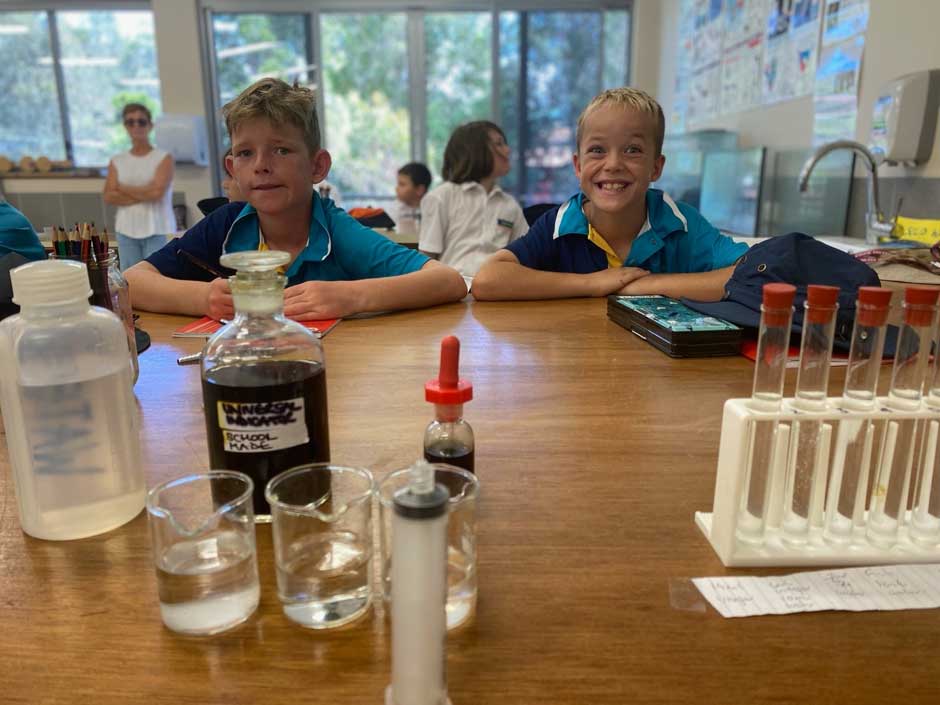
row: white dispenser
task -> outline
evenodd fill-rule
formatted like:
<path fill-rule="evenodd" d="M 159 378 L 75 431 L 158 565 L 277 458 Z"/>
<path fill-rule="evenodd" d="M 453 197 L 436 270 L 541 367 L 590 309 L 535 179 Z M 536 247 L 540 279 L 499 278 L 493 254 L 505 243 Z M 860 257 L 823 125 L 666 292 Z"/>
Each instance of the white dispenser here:
<path fill-rule="evenodd" d="M 113 312 L 88 304 L 89 278 L 83 262 L 52 260 L 25 264 L 10 273 L 15 302 L 21 306 L 21 313 L 0 321 L 0 398 L 22 529 L 35 538 L 61 540 L 91 536 L 118 527 L 133 518 L 144 507 L 145 489 L 140 453 L 137 414 L 132 389 L 132 369 L 124 326 Z"/>
<path fill-rule="evenodd" d="M 901 163 L 913 165 L 927 161 L 931 155 L 940 105 L 940 68 L 915 72 L 899 77 L 884 86 L 874 104 L 870 142 L 870 150 L 876 158 L 892 165 Z"/>

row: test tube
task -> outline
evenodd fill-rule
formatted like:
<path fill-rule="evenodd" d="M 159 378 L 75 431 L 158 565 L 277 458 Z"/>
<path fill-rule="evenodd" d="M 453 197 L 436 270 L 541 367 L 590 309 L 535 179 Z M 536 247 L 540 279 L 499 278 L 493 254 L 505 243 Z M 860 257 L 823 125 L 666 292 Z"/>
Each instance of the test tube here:
<path fill-rule="evenodd" d="M 908 507 L 911 473 L 919 425 L 916 419 L 888 420 L 883 435 L 882 449 L 873 484 L 867 524 L 867 536 L 869 541 L 884 548 L 892 546 L 896 541 Z M 903 309 L 903 323 L 899 333 L 887 406 L 900 411 L 913 411 L 920 408 L 936 321 L 938 290 L 910 287 L 905 290 Z"/>
<path fill-rule="evenodd" d="M 393 497 L 391 601 L 392 635 L 392 680 L 385 693 L 385 705 L 449 705 L 446 685 L 445 664 L 447 572 L 447 530 L 449 493 L 441 484 L 436 484 L 434 466 L 420 459 L 413 467 L 409 485 L 397 491 Z"/>
<path fill-rule="evenodd" d="M 870 419 L 840 420 L 825 505 L 824 538 L 828 541 L 841 544 L 851 542 L 857 506 L 864 510 L 874 435 L 874 425 Z M 890 307 L 892 290 L 880 287 L 860 287 L 858 291 L 857 310 L 852 336 L 845 384 L 841 406 L 848 411 L 862 412 L 875 410 L 877 388 L 885 337 L 885 327 Z"/>
<path fill-rule="evenodd" d="M 940 423 L 936 420 L 928 420 L 923 431 L 925 437 L 919 462 L 913 500 L 913 507 L 909 529 L 912 540 L 922 545 L 935 546 L 940 540 L 940 455 L 938 451 L 938 435 L 940 435 Z M 934 337 L 934 361 L 929 374 L 928 390 L 925 399 L 927 407 L 934 412 L 940 411 L 940 338 Z"/>
<path fill-rule="evenodd" d="M 837 286 L 809 285 L 807 289 L 797 384 L 793 405 L 797 411 L 808 412 L 807 416 L 793 422 L 791 450 L 787 465 L 784 495 L 785 503 L 781 537 L 788 544 L 801 545 L 807 541 L 810 529 L 812 508 L 822 504 L 818 494 L 823 491 L 823 483 L 816 480 L 827 468 L 832 427 L 830 423 L 812 419 L 809 414 L 826 410 L 829 370 L 839 291 Z"/>
<path fill-rule="evenodd" d="M 766 518 L 765 512 L 771 487 L 776 450 L 779 439 L 777 418 L 761 419 L 763 414 L 776 414 L 781 407 L 788 354 L 795 287 L 785 283 L 771 283 L 763 286 L 761 313 L 752 395 L 747 405 L 756 413 L 749 428 L 747 463 L 737 524 L 737 538 L 750 543 L 759 543 L 763 541 Z"/>

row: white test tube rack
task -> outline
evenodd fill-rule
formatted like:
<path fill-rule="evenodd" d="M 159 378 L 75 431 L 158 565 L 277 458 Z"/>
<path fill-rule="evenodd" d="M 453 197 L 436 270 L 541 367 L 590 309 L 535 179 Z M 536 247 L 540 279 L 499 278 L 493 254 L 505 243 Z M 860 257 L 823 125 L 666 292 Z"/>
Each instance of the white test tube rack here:
<path fill-rule="evenodd" d="M 913 410 L 899 410 L 889 406 L 887 398 L 878 398 L 873 410 L 857 411 L 844 408 L 842 397 L 830 397 L 824 410 L 807 412 L 793 407 L 793 399 L 784 399 L 780 411 L 770 413 L 753 411 L 749 399 L 729 399 L 724 407 L 713 513 L 696 512 L 695 520 L 725 566 L 753 567 L 766 566 L 826 566 L 940 562 L 940 543 L 915 542 L 910 530 L 913 500 L 905 500 L 906 513 L 901 515 L 896 541 L 887 547 L 873 543 L 867 537 L 868 509 L 865 504 L 880 463 L 893 461 L 884 451 L 886 431 L 892 421 L 920 420 L 914 440 L 918 450 L 911 468 L 909 497 L 931 489 L 914 487 L 922 463 L 934 464 L 936 448 L 923 449 L 924 443 L 937 445 L 937 428 L 940 423 L 940 410 L 923 401 Z M 871 421 L 880 447 L 872 453 L 868 472 L 862 472 L 859 482 L 865 483 L 855 514 L 858 519 L 847 543 L 833 543 L 824 538 L 823 529 L 826 513 L 827 486 L 836 452 L 836 428 L 844 421 Z M 832 447 L 818 468 L 814 483 L 822 483 L 815 495 L 821 500 L 809 508 L 809 532 L 805 542 L 798 545 L 785 541 L 780 519 L 785 513 L 788 498 L 784 497 L 784 478 L 789 460 L 793 457 L 796 434 L 792 433 L 794 422 L 811 422 L 828 425 L 827 441 Z M 778 436 L 786 450 L 778 446 L 767 480 L 771 487 L 765 513 L 765 525 L 762 540 L 742 540 L 738 534 L 739 512 L 749 459 L 749 432 L 754 420 L 778 422 Z M 897 447 L 894 452 L 914 453 L 914 449 Z"/>

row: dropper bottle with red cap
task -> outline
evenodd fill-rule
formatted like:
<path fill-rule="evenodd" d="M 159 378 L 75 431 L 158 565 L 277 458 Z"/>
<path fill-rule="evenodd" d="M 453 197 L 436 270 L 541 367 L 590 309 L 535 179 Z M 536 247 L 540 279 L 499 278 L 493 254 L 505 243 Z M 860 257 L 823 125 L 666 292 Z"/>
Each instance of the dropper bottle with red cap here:
<path fill-rule="evenodd" d="M 427 427 L 424 436 L 424 457 L 430 463 L 446 463 L 474 472 L 474 436 L 472 428 L 462 417 L 464 403 L 470 401 L 473 395 L 471 382 L 459 378 L 459 361 L 460 343 L 456 336 L 446 336 L 441 343 L 440 368 L 438 377 L 427 382 L 425 388 L 426 401 L 435 404 L 435 419 Z"/>

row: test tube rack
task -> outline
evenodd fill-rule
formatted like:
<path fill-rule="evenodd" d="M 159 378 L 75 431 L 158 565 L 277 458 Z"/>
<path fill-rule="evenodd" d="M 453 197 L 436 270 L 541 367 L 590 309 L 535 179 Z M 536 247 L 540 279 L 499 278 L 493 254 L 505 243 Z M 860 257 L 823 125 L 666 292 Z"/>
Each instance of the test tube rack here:
<path fill-rule="evenodd" d="M 871 410 L 861 411 L 844 408 L 842 397 L 830 397 L 821 411 L 805 411 L 793 405 L 794 399 L 784 399 L 778 412 L 755 411 L 746 399 L 728 399 L 724 407 L 713 512 L 696 512 L 695 520 L 725 566 L 746 567 L 771 566 L 829 566 L 940 562 L 940 543 L 914 539 L 911 532 L 913 498 L 920 493 L 930 494 L 932 487 L 915 486 L 923 464 L 928 464 L 926 476 L 931 477 L 940 425 L 940 409 L 923 401 L 913 410 L 899 410 L 892 407 L 887 398 L 877 398 Z M 857 503 L 849 540 L 835 544 L 824 537 L 828 483 L 832 481 L 833 461 L 838 455 L 838 426 L 848 423 L 869 422 L 875 440 L 868 467 L 861 468 Z M 813 478 L 814 490 L 808 513 L 809 530 L 805 542 L 795 544 L 786 540 L 781 521 L 788 499 L 784 495 L 784 478 L 796 448 L 794 426 L 806 422 L 818 423 L 823 431 L 817 471 Z M 777 422 L 777 441 L 767 480 L 770 486 L 765 511 L 765 527 L 759 540 L 742 538 L 738 530 L 749 459 L 751 433 L 756 421 Z M 877 476 L 880 464 L 893 461 L 891 453 L 907 453 L 910 481 L 905 480 L 905 513 L 900 513 L 896 540 L 891 545 L 877 544 L 869 540 L 866 529 L 870 514 L 872 480 Z M 916 421 L 912 447 L 896 447 L 886 439 L 891 422 Z M 940 524 L 940 517 L 933 515 L 918 519 Z"/>

